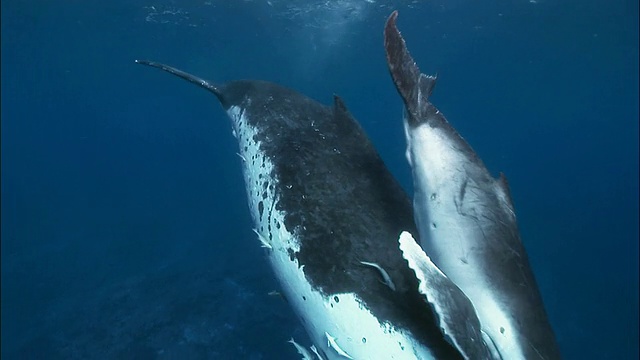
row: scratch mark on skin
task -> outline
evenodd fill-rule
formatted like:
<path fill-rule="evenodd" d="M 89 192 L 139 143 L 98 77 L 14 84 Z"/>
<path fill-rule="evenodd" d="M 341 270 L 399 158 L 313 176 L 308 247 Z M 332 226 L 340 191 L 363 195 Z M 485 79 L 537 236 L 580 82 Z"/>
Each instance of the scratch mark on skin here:
<path fill-rule="evenodd" d="M 464 198 L 466 194 L 468 182 L 468 179 L 465 179 L 461 186 L 459 196 L 460 202 L 461 204 L 464 202 Z"/>

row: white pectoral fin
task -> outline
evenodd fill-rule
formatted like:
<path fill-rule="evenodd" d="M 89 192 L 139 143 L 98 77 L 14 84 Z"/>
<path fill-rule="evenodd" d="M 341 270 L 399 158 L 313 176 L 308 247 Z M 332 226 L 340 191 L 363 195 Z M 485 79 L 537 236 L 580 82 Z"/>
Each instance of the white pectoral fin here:
<path fill-rule="evenodd" d="M 444 336 L 460 353 L 466 359 L 486 359 L 490 358 L 489 352 L 483 340 L 480 323 L 472 303 L 467 297 L 431 260 L 423 250 L 416 242 L 412 235 L 405 231 L 401 234 L 399 239 L 400 249 L 409 266 L 415 273 L 419 281 L 419 289 L 435 313 Z"/>

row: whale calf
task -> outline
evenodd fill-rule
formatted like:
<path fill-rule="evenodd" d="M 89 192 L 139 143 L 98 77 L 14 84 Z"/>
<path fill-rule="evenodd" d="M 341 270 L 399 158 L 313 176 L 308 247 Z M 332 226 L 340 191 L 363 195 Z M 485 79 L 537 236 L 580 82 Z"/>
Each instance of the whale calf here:
<path fill-rule="evenodd" d="M 502 173 L 497 180 L 491 176 L 482 161 L 470 146 L 457 132 L 429 99 L 437 78 L 422 73 L 409 53 L 404 40 L 396 26 L 397 11 L 387 21 L 384 33 L 385 50 L 390 73 L 397 90 L 403 99 L 405 110 L 404 123 L 407 146 L 406 155 L 412 170 L 414 189 L 413 203 L 415 219 L 421 239 L 421 245 L 437 267 L 463 291 L 473 304 L 478 315 L 486 343 L 494 345 L 501 359 L 559 359 L 560 354 L 518 231 L 515 213 L 506 179 Z"/>
<path fill-rule="evenodd" d="M 262 246 L 270 264 L 282 288 L 281 292 L 296 313 L 314 345 L 309 351 L 298 349 L 308 357 L 313 353 L 325 359 L 457 359 L 470 358 L 469 354 L 486 353 L 472 305 L 457 287 L 439 271 L 432 271 L 428 259 L 413 251 L 410 240 L 401 252 L 398 242 L 401 234 L 418 236 L 410 200 L 386 167 L 362 128 L 349 112 L 341 99 L 335 95 L 333 106 L 326 106 L 293 90 L 266 81 L 244 80 L 215 84 L 164 64 L 140 60 L 139 64 L 161 69 L 206 89 L 215 95 L 231 120 L 233 133 L 238 142 L 250 212 L 257 236 L 254 246 Z M 428 290 L 418 290 L 423 283 L 433 284 Z"/>

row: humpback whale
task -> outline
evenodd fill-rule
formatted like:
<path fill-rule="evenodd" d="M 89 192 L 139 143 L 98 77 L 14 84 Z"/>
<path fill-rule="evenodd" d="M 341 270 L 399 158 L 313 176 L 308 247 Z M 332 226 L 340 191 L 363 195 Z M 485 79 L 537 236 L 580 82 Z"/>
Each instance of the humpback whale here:
<path fill-rule="evenodd" d="M 396 26 L 397 12 L 393 12 L 385 25 L 384 40 L 388 66 L 392 79 L 404 103 L 404 125 L 407 145 L 406 156 L 412 170 L 414 189 L 413 201 L 414 215 L 421 239 L 421 245 L 437 267 L 463 291 L 473 304 L 481 323 L 482 331 L 486 342 L 493 345 L 502 359 L 559 359 L 560 354 L 518 230 L 514 208 L 505 176 L 501 174 L 497 179 L 493 178 L 471 146 L 461 137 L 429 99 L 437 78 L 422 73 L 409 53 L 404 40 Z"/>
<path fill-rule="evenodd" d="M 215 95 L 230 118 L 233 132 L 238 142 L 250 212 L 258 239 L 254 246 L 262 246 L 286 299 L 302 323 L 314 345 L 310 350 L 324 359 L 457 359 L 470 358 L 469 354 L 486 352 L 479 332 L 479 322 L 468 299 L 444 274 L 420 267 L 429 260 L 412 250 L 410 240 L 404 252 L 398 246 L 399 236 L 405 232 L 418 236 L 410 200 L 388 170 L 363 130 L 339 97 L 334 96 L 333 106 L 326 106 L 291 89 L 266 81 L 244 80 L 215 84 L 164 64 L 138 59 L 137 63 L 161 69 L 206 89 Z M 434 284 L 429 290 L 419 290 L 421 283 Z M 449 307 L 443 302 L 453 300 Z"/>

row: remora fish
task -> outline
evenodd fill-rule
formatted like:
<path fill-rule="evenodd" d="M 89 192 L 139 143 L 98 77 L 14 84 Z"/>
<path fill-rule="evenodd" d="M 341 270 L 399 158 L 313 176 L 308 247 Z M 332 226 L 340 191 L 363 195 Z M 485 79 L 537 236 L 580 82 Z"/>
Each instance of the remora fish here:
<path fill-rule="evenodd" d="M 443 274 L 422 274 L 416 266 L 420 280 L 439 284 L 433 290 L 443 289 L 444 298 L 457 301 L 437 318 L 419 290 L 418 277 L 407 264 L 398 246 L 398 236 L 405 230 L 417 235 L 410 200 L 389 172 L 359 124 L 349 113 L 340 98 L 334 97 L 334 106 L 328 107 L 292 90 L 264 81 L 235 81 L 222 85 L 217 85 L 163 64 L 146 61 L 136 61 L 141 64 L 159 68 L 209 90 L 217 97 L 232 122 L 233 131 L 238 141 L 250 211 L 259 240 L 254 246 L 262 245 L 288 302 L 297 314 L 319 353 L 326 359 L 459 359 L 478 350 L 471 340 L 480 338 L 478 321 L 468 300 Z M 386 273 L 395 291 L 380 280 L 380 269 L 362 265 L 361 261 L 375 264 Z M 462 332 L 446 324 L 472 318 Z M 439 303 L 440 297 L 431 297 L 431 303 Z"/>
<path fill-rule="evenodd" d="M 424 249 L 434 262 L 472 301 L 479 317 L 483 330 L 494 344 L 503 359 L 558 359 L 560 354 L 518 231 L 515 214 L 506 179 L 502 173 L 497 180 L 492 177 L 481 160 L 469 145 L 447 121 L 443 115 L 429 100 L 437 78 L 422 74 L 408 51 L 404 40 L 396 27 L 397 12 L 393 12 L 387 22 L 384 34 L 388 66 L 395 85 L 404 102 L 405 108 L 404 124 L 407 143 L 407 158 L 412 169 L 414 186 L 414 213 Z"/>

